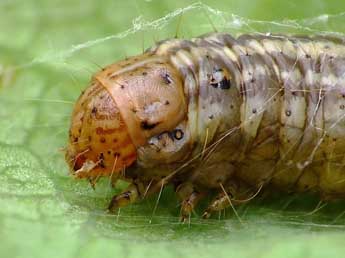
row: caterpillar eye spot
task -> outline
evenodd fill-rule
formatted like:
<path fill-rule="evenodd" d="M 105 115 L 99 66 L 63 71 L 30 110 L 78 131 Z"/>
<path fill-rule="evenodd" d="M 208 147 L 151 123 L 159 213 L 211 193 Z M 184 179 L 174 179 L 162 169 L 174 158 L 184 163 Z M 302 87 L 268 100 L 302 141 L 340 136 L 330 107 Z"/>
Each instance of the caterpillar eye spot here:
<path fill-rule="evenodd" d="M 145 130 L 151 130 L 155 128 L 159 123 L 160 122 L 154 123 L 150 123 L 147 121 L 142 121 L 140 124 L 141 128 Z"/>
<path fill-rule="evenodd" d="M 178 129 L 177 129 L 173 131 L 173 135 L 175 139 L 180 140 L 184 137 L 184 134 L 182 130 Z"/>

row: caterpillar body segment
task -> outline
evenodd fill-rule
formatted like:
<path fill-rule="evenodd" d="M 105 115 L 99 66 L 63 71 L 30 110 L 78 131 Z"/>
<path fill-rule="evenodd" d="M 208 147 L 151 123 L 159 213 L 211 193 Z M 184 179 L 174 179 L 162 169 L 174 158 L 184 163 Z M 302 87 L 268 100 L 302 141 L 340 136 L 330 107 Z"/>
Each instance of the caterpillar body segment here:
<path fill-rule="evenodd" d="M 190 40 L 173 39 L 160 42 L 145 53 L 111 65 L 94 75 L 91 86 L 84 92 L 77 102 L 72 117 L 69 145 L 66 157 L 72 171 L 77 177 L 90 178 L 113 175 L 141 186 L 137 188 L 133 187 L 113 199 L 110 209 L 121 206 L 157 192 L 167 184 L 174 184 L 182 202 L 181 214 L 184 221 L 201 198 L 211 192 L 218 192 L 218 196 L 205 212 L 204 217 L 231 204 L 239 204 L 254 197 L 262 188 L 272 187 L 295 192 L 312 191 L 318 193 L 324 198 L 343 198 L 345 194 L 345 120 L 345 47 L 343 39 L 323 37 L 243 35 L 236 38 L 224 33 L 213 33 Z M 107 102 L 102 102 L 101 95 Z"/>

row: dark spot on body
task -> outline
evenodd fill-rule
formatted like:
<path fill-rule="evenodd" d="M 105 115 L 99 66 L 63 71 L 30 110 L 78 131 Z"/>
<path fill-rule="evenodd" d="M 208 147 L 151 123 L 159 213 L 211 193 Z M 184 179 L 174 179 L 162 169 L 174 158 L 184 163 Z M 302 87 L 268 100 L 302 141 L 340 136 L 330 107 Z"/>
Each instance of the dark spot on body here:
<path fill-rule="evenodd" d="M 143 72 L 142 75 L 145 76 L 147 75 L 147 72 Z"/>
<path fill-rule="evenodd" d="M 97 108 L 95 107 L 93 107 L 91 111 L 92 114 L 96 114 L 97 112 Z"/>
<path fill-rule="evenodd" d="M 115 143 L 119 142 L 118 141 L 117 138 L 114 138 L 113 141 Z"/>
<path fill-rule="evenodd" d="M 78 142 L 78 137 L 74 137 L 74 142 Z"/>
<path fill-rule="evenodd" d="M 291 111 L 290 110 L 286 110 L 285 112 L 286 116 L 289 116 L 287 117 L 291 116 Z"/>
<path fill-rule="evenodd" d="M 255 81 L 255 78 L 252 78 L 250 82 L 253 83 L 255 83 L 256 79 Z"/>
<path fill-rule="evenodd" d="M 168 73 L 164 73 L 162 76 L 163 80 L 166 84 L 171 84 L 173 81 L 169 74 Z"/>
<path fill-rule="evenodd" d="M 142 121 L 140 125 L 142 129 L 146 130 L 150 130 L 156 127 L 159 123 L 160 122 L 154 123 L 150 123 L 147 121 Z"/>
<path fill-rule="evenodd" d="M 179 140 L 183 138 L 184 137 L 184 133 L 181 129 L 177 129 L 173 131 L 173 135 L 175 139 Z"/>
<path fill-rule="evenodd" d="M 223 89 L 229 89 L 231 86 L 230 80 L 229 80 L 225 77 L 224 76 L 221 82 L 220 80 L 220 88 Z"/>
<path fill-rule="evenodd" d="M 121 196 L 125 199 L 130 200 L 130 195 L 131 195 L 130 191 L 128 191 L 121 194 Z"/>
<path fill-rule="evenodd" d="M 253 108 L 252 111 L 253 114 L 257 113 L 257 109 L 255 108 Z"/>
<path fill-rule="evenodd" d="M 165 105 L 169 105 L 170 103 L 167 99 L 165 102 Z"/>
<path fill-rule="evenodd" d="M 88 139 L 91 143 L 92 137 L 91 136 L 88 136 Z"/>
<path fill-rule="evenodd" d="M 311 58 L 311 55 L 310 54 L 306 54 L 305 56 L 307 59 Z"/>
<path fill-rule="evenodd" d="M 209 115 L 208 117 L 211 121 L 214 117 L 214 115 Z"/>
<path fill-rule="evenodd" d="M 101 137 L 100 140 L 101 143 L 105 143 L 106 141 L 107 140 L 103 137 Z"/>
<path fill-rule="evenodd" d="M 345 109 L 345 105 L 343 103 L 341 106 L 340 104 L 340 109 L 344 110 Z"/>
<path fill-rule="evenodd" d="M 108 150 L 107 153 L 109 156 L 111 154 L 111 150 Z"/>
<path fill-rule="evenodd" d="M 126 87 L 124 85 L 120 85 L 120 88 L 123 89 Z"/>
<path fill-rule="evenodd" d="M 121 156 L 120 153 L 116 152 L 112 155 L 116 158 L 117 158 Z"/>

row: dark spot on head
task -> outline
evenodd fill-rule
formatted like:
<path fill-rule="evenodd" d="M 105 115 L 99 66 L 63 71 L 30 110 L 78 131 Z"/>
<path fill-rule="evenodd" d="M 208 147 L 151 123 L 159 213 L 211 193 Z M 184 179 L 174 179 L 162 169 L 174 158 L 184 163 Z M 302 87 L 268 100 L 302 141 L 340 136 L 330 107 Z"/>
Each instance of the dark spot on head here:
<path fill-rule="evenodd" d="M 104 154 L 102 153 L 100 153 L 99 158 L 99 166 L 103 168 L 105 168 L 104 160 L 105 158 L 104 159 Z"/>
<path fill-rule="evenodd" d="M 184 133 L 181 129 L 177 129 L 173 131 L 173 135 L 175 139 L 179 140 L 183 138 L 184 137 Z"/>
<path fill-rule="evenodd" d="M 101 143 L 105 143 L 106 141 L 107 140 L 103 137 L 101 137 L 100 140 Z"/>
<path fill-rule="evenodd" d="M 171 84 L 173 81 L 169 74 L 168 73 L 164 73 L 162 76 L 163 80 L 166 84 Z"/>
<path fill-rule="evenodd" d="M 147 121 L 142 121 L 141 124 L 140 123 L 142 129 L 146 130 L 150 130 L 156 127 L 159 123 L 160 122 L 154 123 L 150 123 Z"/>

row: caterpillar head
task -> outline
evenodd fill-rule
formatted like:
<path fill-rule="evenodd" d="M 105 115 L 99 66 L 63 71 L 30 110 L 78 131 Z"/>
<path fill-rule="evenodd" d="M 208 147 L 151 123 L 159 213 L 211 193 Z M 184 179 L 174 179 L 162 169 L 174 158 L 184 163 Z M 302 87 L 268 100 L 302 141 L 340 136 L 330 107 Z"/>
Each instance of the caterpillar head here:
<path fill-rule="evenodd" d="M 183 80 L 173 66 L 163 57 L 154 57 L 148 53 L 116 63 L 105 68 L 94 76 L 90 87 L 85 90 L 77 101 L 72 116 L 66 159 L 73 173 L 79 178 L 105 176 L 118 172 L 139 160 L 141 165 L 147 167 L 151 163 L 167 163 L 176 161 L 180 157 L 189 136 L 185 122 L 187 109 L 183 89 Z"/>

